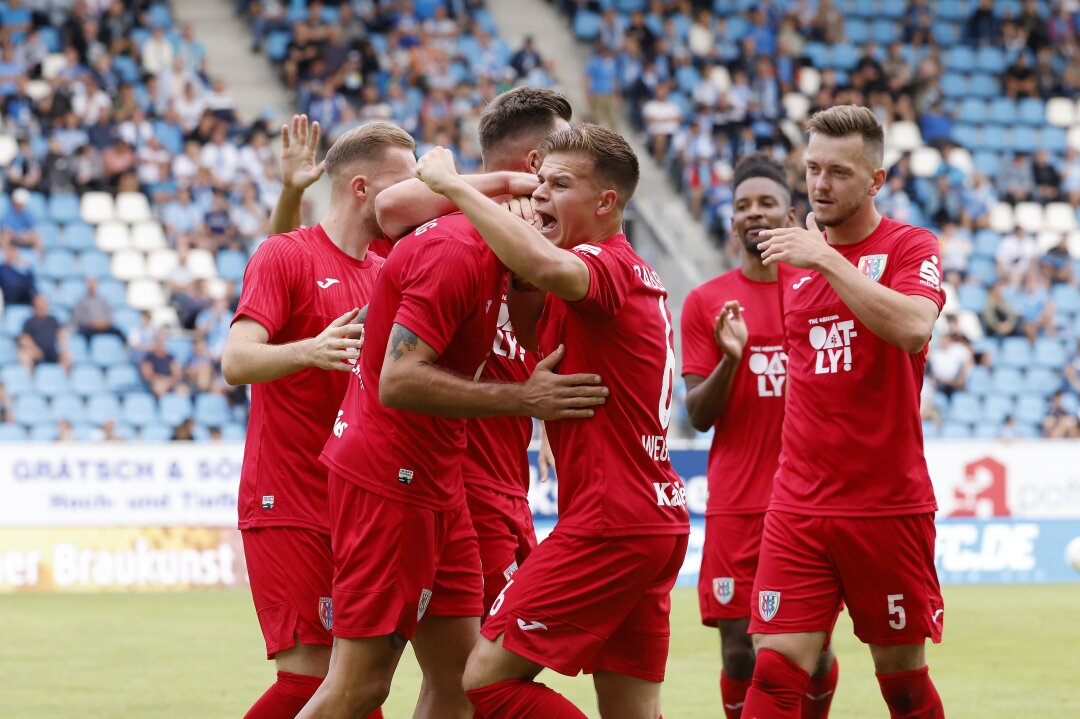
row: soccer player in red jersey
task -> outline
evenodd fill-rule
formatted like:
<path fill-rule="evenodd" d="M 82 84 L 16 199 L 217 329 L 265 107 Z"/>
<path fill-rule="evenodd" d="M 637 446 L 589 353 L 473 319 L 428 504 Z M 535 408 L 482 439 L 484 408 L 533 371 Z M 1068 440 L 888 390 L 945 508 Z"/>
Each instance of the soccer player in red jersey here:
<path fill-rule="evenodd" d="M 356 308 L 365 305 L 382 261 L 367 250 L 369 240 L 379 234 L 374 199 L 380 190 L 413 173 L 415 144 L 407 133 L 388 123 L 373 123 L 346 132 L 327 152 L 326 167 L 331 179 L 331 199 L 327 215 L 320 224 L 269 237 L 257 250 L 246 269 L 240 303 L 229 334 L 222 362 L 223 377 L 231 384 L 252 384 L 252 404 L 241 479 L 238 511 L 252 593 L 269 658 L 277 660 L 278 680 L 248 712 L 249 719 L 294 718 L 328 671 L 331 644 L 333 563 L 326 469 L 318 463 L 319 450 L 335 427 L 335 418 L 361 344 Z M 283 145 L 283 169 L 301 185 L 318 177 L 319 172 L 310 161 L 306 170 L 296 171 L 307 155 L 313 160 L 316 144 L 306 130 L 306 122 L 294 122 L 295 146 Z"/>
<path fill-rule="evenodd" d="M 541 146 L 540 185 L 532 197 L 541 223 L 539 230 L 508 213 L 458 178 L 449 152 L 440 148 L 426 154 L 418 164 L 418 176 L 462 209 L 509 270 L 541 290 L 543 320 L 514 311 L 519 338 L 549 354 L 564 346 L 563 371 L 603 365 L 612 391 L 607 403 L 588 421 L 568 419 L 547 423 L 559 475 L 559 522 L 550 537 L 540 544 L 495 600 L 465 673 L 465 686 L 478 714 L 488 719 L 585 717 L 578 708 L 534 679 L 545 666 L 571 676 L 583 670 L 593 673 L 602 716 L 657 719 L 668 648 L 670 594 L 685 554 L 689 529 L 683 484 L 671 467 L 666 442 L 675 369 L 672 328 L 664 288 L 657 275 L 633 250 L 621 231 L 623 211 L 638 181 L 637 157 L 619 134 L 592 124 L 553 133 Z"/>
<path fill-rule="evenodd" d="M 686 404 L 692 425 L 700 431 L 715 428 L 708 466 L 709 498 L 706 514 L 706 534 L 699 581 L 699 600 L 704 625 L 719 628 L 722 654 L 721 692 L 726 719 L 739 719 L 754 667 L 754 651 L 748 629 L 750 618 L 750 597 L 758 562 L 762 530 L 778 462 L 787 372 L 775 265 L 764 266 L 758 246 L 761 230 L 793 226 L 795 216 L 783 166 L 763 154 L 745 156 L 735 167 L 732 230 L 742 247 L 740 266 L 690 291 L 682 312 L 683 374 L 687 388 Z M 803 719 L 826 718 L 839 673 L 834 654 L 826 649 L 819 660 L 812 683 L 803 694 Z"/>
<path fill-rule="evenodd" d="M 542 360 L 525 383 L 478 381 L 495 336 L 506 270 L 463 214 L 456 213 L 430 221 L 396 243 L 377 280 L 370 299 L 357 381 L 352 383 L 343 402 L 338 427 L 325 446 L 322 459 L 330 468 L 330 493 L 333 512 L 335 643 L 329 675 L 300 717 L 354 717 L 373 710 L 384 702 L 405 642 L 411 640 L 425 680 L 414 716 L 446 719 L 473 717 L 460 682 L 465 662 L 479 632 L 483 587 L 477 541 L 467 508 L 461 467 L 465 444 L 465 418 L 490 416 L 589 417 L 607 392 L 594 374 L 554 375 L 562 350 Z M 528 127 L 504 127 L 502 135 L 536 146 L 562 119 L 544 103 L 533 104 Z"/>
<path fill-rule="evenodd" d="M 882 694 L 893 717 L 944 718 L 942 703 L 929 676 L 925 656 L 925 638 L 940 642 L 944 609 L 934 563 L 936 501 L 924 457 L 919 406 L 927 346 L 943 301 L 938 240 L 930 232 L 881 217 L 873 201 L 885 179 L 883 129 L 869 108 L 835 106 L 814 115 L 807 122 L 806 180 L 813 210 L 803 227 L 761 231 L 764 265 L 777 267 L 788 357 L 788 383 L 780 462 L 766 519 L 752 601 L 751 625 L 758 657 L 742 716 L 763 719 L 797 717 L 802 696 L 840 602 L 846 603 L 857 636 L 870 647 Z"/>

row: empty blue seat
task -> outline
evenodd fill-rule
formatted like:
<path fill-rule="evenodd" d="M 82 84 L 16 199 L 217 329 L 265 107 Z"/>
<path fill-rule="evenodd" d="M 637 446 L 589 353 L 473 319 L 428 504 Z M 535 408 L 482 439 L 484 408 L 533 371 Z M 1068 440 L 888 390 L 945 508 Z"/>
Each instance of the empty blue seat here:
<path fill-rule="evenodd" d="M 1008 337 L 1003 339 L 1001 353 L 996 359 L 996 366 L 1009 367 L 1020 369 L 1025 368 L 1032 364 L 1033 357 L 1031 344 L 1026 338 L 1018 337 Z"/>
<path fill-rule="evenodd" d="M 844 21 L 844 34 L 847 41 L 861 46 L 869 40 L 870 36 L 870 26 L 866 21 L 856 18 L 850 17 Z"/>
<path fill-rule="evenodd" d="M 95 277 L 99 278 L 111 276 L 111 268 L 109 254 L 95 250 L 87 250 L 80 253 L 78 270 L 85 277 Z"/>
<path fill-rule="evenodd" d="M 88 397 L 105 391 L 105 384 L 102 370 L 92 364 L 82 364 L 74 367 L 71 374 L 70 385 L 72 391 L 80 396 Z"/>
<path fill-rule="evenodd" d="M 1001 239 L 1001 234 L 991 230 L 979 230 L 975 235 L 974 240 L 973 255 L 980 256 L 993 259 L 996 255 Z"/>
<path fill-rule="evenodd" d="M 85 413 L 85 408 L 82 399 L 73 394 L 65 394 L 54 398 L 51 403 L 50 414 L 53 421 L 65 420 L 69 422 L 73 425 L 83 422 Z"/>
<path fill-rule="evenodd" d="M 1018 152 L 1029 153 L 1033 153 L 1039 146 L 1039 135 L 1033 127 L 1017 126 L 1012 129 L 1010 138 L 1013 149 Z"/>
<path fill-rule="evenodd" d="M 144 442 L 165 442 L 172 441 L 173 429 L 165 424 L 157 423 L 152 423 L 142 427 L 139 432 L 139 439 Z"/>
<path fill-rule="evenodd" d="M 982 286 L 991 286 L 997 281 L 997 267 L 995 262 L 991 259 L 984 256 L 973 256 L 969 262 L 968 273 L 976 279 Z"/>
<path fill-rule="evenodd" d="M 0 442 L 24 442 L 27 438 L 27 431 L 21 425 L 10 423 L 4 423 L 0 425 Z"/>
<path fill-rule="evenodd" d="M 1006 60 L 1004 52 L 1000 47 L 994 46 L 983 46 L 978 49 L 976 56 L 976 62 L 979 68 L 984 72 L 999 74 L 1003 73 L 1006 68 Z"/>
<path fill-rule="evenodd" d="M 940 429 L 935 423 L 927 421 L 923 421 L 922 426 L 923 438 L 927 440 L 936 439 L 940 436 Z"/>
<path fill-rule="evenodd" d="M 134 392 L 125 396 L 122 403 L 123 421 L 135 427 L 139 427 L 158 422 L 157 402 L 153 395 L 147 392 Z"/>
<path fill-rule="evenodd" d="M 113 318 L 113 324 L 126 335 L 141 323 L 140 313 L 132 308 L 124 307 L 114 311 Z"/>
<path fill-rule="evenodd" d="M 958 25 L 947 22 L 935 22 L 931 29 L 936 41 L 943 46 L 950 46 L 958 42 L 960 38 L 960 31 Z"/>
<path fill-rule="evenodd" d="M 73 307 L 85 294 L 86 287 L 84 279 L 76 277 L 70 277 L 60 282 L 56 300 L 57 304 L 67 307 Z"/>
<path fill-rule="evenodd" d="M 1045 416 L 1047 405 L 1046 401 L 1041 397 L 1033 395 L 1021 395 L 1017 401 L 1016 414 L 1016 418 L 1019 423 L 1041 424 Z"/>
<path fill-rule="evenodd" d="M 575 14 L 573 22 L 573 31 L 576 37 L 581 40 L 591 41 L 596 38 L 599 34 L 601 22 L 601 17 L 599 14 L 585 10 L 581 10 Z"/>
<path fill-rule="evenodd" d="M 32 308 L 28 305 L 5 305 L 3 312 L 4 333 L 16 337 L 22 333 L 23 326 L 33 313 Z"/>
<path fill-rule="evenodd" d="M 74 254 L 67 250 L 57 249 L 49 251 L 45 256 L 41 268 L 41 277 L 49 279 L 62 279 L 79 276 Z"/>
<path fill-rule="evenodd" d="M 988 293 L 984 286 L 972 284 L 965 284 L 957 288 L 957 298 L 962 308 L 980 314 L 986 305 Z"/>
<path fill-rule="evenodd" d="M 35 228 L 46 250 L 55 249 L 61 247 L 61 235 L 59 226 L 51 222 L 44 222 L 38 224 Z"/>
<path fill-rule="evenodd" d="M 248 258 L 245 253 L 238 251 L 225 249 L 219 252 L 217 256 L 217 268 L 219 276 L 226 281 L 235 281 L 242 278 L 245 270 Z"/>
<path fill-rule="evenodd" d="M 173 25 L 170 9 L 168 3 L 157 3 L 150 6 L 148 16 L 149 23 L 151 27 L 156 27 L 169 28 Z"/>
<path fill-rule="evenodd" d="M 80 219 L 80 204 L 79 197 L 71 192 L 64 194 L 53 194 L 49 200 L 49 215 L 54 222 L 61 223 L 67 223 Z"/>
<path fill-rule="evenodd" d="M 804 54 L 808 59 L 812 67 L 819 70 L 824 69 L 830 66 L 830 55 L 828 46 L 819 42 L 808 42 L 804 47 Z"/>
<path fill-rule="evenodd" d="M 31 425 L 48 420 L 48 402 L 44 396 L 34 393 L 25 393 L 16 397 L 14 403 L 14 413 L 17 420 L 24 425 Z"/>
<path fill-rule="evenodd" d="M 111 365 L 106 370 L 106 387 L 108 390 L 120 393 L 141 389 L 143 386 L 142 378 L 137 368 L 131 363 Z"/>
<path fill-rule="evenodd" d="M 1001 153 L 1007 150 L 1011 150 L 1011 141 L 1010 134 L 1003 126 L 991 125 L 986 125 L 983 128 L 979 147 L 987 151 L 991 151 L 997 153 Z"/>
<path fill-rule="evenodd" d="M 98 426 L 109 420 L 119 420 L 121 417 L 121 408 L 118 400 L 114 394 L 93 394 L 88 400 L 86 410 L 86 416 L 89 422 Z"/>
<path fill-rule="evenodd" d="M 194 417 L 196 421 L 204 425 L 221 427 L 231 420 L 227 401 L 223 395 L 204 393 L 196 396 L 194 407 Z"/>
<path fill-rule="evenodd" d="M 872 22 L 870 32 L 870 39 L 879 45 L 884 47 L 899 39 L 900 34 L 897 24 L 891 20 L 877 19 Z"/>
<path fill-rule="evenodd" d="M 27 209 L 38 223 L 49 219 L 48 206 L 47 200 L 44 194 L 40 192 L 32 191 L 27 204 Z"/>
<path fill-rule="evenodd" d="M 105 334 L 98 334 L 91 339 L 90 348 L 92 361 L 101 366 L 105 367 L 110 365 L 126 363 L 129 361 L 124 343 L 117 336 Z"/>
<path fill-rule="evenodd" d="M 93 226 L 82 222 L 71 222 L 64 226 L 64 245 L 69 249 L 77 251 L 96 248 L 95 233 Z"/>
<path fill-rule="evenodd" d="M 186 365 L 191 358 L 194 352 L 193 342 L 190 338 L 183 336 L 173 336 L 166 339 L 166 349 L 182 367 Z"/>
<path fill-rule="evenodd" d="M 12 338 L 5 335 L 0 335 L 0 366 L 13 363 L 17 360 L 17 348 L 16 341 Z"/>
<path fill-rule="evenodd" d="M 190 396 L 173 393 L 167 393 L 160 398 L 159 405 L 159 412 L 162 422 L 174 427 L 180 424 L 185 420 L 191 418 L 193 414 L 193 408 Z"/>
<path fill-rule="evenodd" d="M 1018 105 L 1018 121 L 1025 124 L 1038 127 L 1045 123 L 1045 102 L 1039 98 L 1023 98 Z"/>
<path fill-rule="evenodd" d="M 1066 345 L 1058 339 L 1044 337 L 1036 340 L 1033 353 L 1033 364 L 1038 367 L 1054 370 L 1061 370 L 1068 360 Z"/>
<path fill-rule="evenodd" d="M 981 124 L 987 121 L 987 106 L 984 100 L 977 98 L 964 98 L 961 102 L 957 111 L 957 120 L 960 122 L 974 124 Z"/>
<path fill-rule="evenodd" d="M 983 396 L 989 394 L 992 389 L 992 382 L 990 370 L 985 365 L 977 365 L 971 368 L 966 384 L 965 389 L 968 393 L 979 396 Z"/>
<path fill-rule="evenodd" d="M 45 397 L 55 397 L 69 392 L 68 379 L 67 373 L 60 365 L 52 363 L 41 363 L 35 368 L 34 377 L 34 390 Z"/>
<path fill-rule="evenodd" d="M 1006 97 L 997 97 L 990 102 L 989 109 L 989 114 L 987 120 L 994 123 L 1005 125 L 1011 125 L 1016 123 L 1017 119 L 1017 105 L 1015 101 Z"/>
<path fill-rule="evenodd" d="M 964 424 L 952 422 L 948 422 L 942 428 L 939 437 L 942 439 L 951 439 L 955 440 L 962 439 L 970 439 L 972 436 L 972 429 L 970 424 Z"/>
<path fill-rule="evenodd" d="M 112 306 L 114 310 L 127 305 L 127 292 L 125 284 L 120 281 L 106 277 L 101 279 L 98 286 L 98 294 L 107 302 Z"/>
<path fill-rule="evenodd" d="M 4 366 L 0 370 L 0 380 L 3 384 L 7 394 L 14 397 L 33 392 L 33 382 L 31 373 L 24 366 L 17 364 Z"/>
<path fill-rule="evenodd" d="M 953 394 L 948 414 L 948 418 L 950 423 L 954 422 L 968 424 L 972 424 L 980 420 L 982 413 L 982 404 L 976 396 L 965 392 L 958 392 Z"/>
<path fill-rule="evenodd" d="M 997 424 L 1001 423 L 1005 418 L 1013 413 L 1014 409 L 1014 403 L 1011 397 L 996 395 L 990 395 L 984 400 L 983 409 L 983 417 L 986 422 Z"/>
<path fill-rule="evenodd" d="M 30 427 L 30 441 L 39 442 L 55 442 L 58 438 L 58 428 L 56 422 L 44 421 L 35 424 Z"/>
<path fill-rule="evenodd" d="M 1041 129 L 1040 134 L 1040 144 L 1041 148 L 1058 155 L 1065 153 L 1068 147 L 1068 134 L 1066 128 L 1061 127 L 1047 126 L 1044 125 Z"/>
<path fill-rule="evenodd" d="M 246 428 L 243 424 L 232 422 L 230 422 L 223 427 L 222 438 L 227 441 L 244 441 L 246 436 Z"/>
<path fill-rule="evenodd" d="M 1043 398 L 1048 397 L 1062 387 L 1061 373 L 1044 367 L 1034 367 L 1026 371 L 1024 389 L 1025 393 Z"/>
<path fill-rule="evenodd" d="M 972 161 L 975 170 L 990 178 L 994 178 L 1001 167 L 1001 157 L 997 152 L 989 150 L 978 150 L 973 155 Z"/>
<path fill-rule="evenodd" d="M 276 31 L 268 34 L 265 46 L 266 53 L 269 59 L 276 62 L 280 62 L 284 60 L 287 54 L 288 47 L 292 40 L 292 35 L 290 31 Z"/>
<path fill-rule="evenodd" d="M 994 439 L 999 436 L 1001 428 L 1001 423 L 997 422 L 983 422 L 976 425 L 972 436 L 976 439 Z"/>
<path fill-rule="evenodd" d="M 992 392 L 997 395 L 1014 396 L 1018 394 L 1022 391 L 1023 383 L 1023 374 L 1017 369 L 1006 367 L 998 367 L 993 370 L 992 379 Z"/>
<path fill-rule="evenodd" d="M 948 71 L 952 72 L 969 73 L 973 72 L 977 69 L 976 56 L 974 51 L 971 47 L 962 45 L 951 47 L 945 54 L 945 66 Z"/>
<path fill-rule="evenodd" d="M 1075 285 L 1069 284 L 1058 284 L 1051 289 L 1051 298 L 1058 313 L 1073 314 L 1080 313 L 1080 290 Z"/>
<path fill-rule="evenodd" d="M 831 54 L 831 65 L 835 68 L 843 70 L 850 71 L 854 69 L 858 63 L 860 56 L 859 50 L 853 45 L 846 43 L 842 43 L 833 46 Z"/>

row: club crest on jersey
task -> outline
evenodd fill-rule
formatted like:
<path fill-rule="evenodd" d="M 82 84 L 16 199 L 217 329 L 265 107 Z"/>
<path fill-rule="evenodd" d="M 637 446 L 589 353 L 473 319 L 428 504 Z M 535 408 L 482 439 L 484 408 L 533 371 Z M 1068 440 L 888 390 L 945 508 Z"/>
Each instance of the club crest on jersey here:
<path fill-rule="evenodd" d="M 518 568 L 518 563 L 514 561 L 503 571 L 503 575 L 505 580 L 509 581 Z"/>
<path fill-rule="evenodd" d="M 858 265 L 858 269 L 870 279 L 876 282 L 879 281 L 883 274 L 886 266 L 888 254 L 876 254 L 859 257 Z"/>
<path fill-rule="evenodd" d="M 730 577 L 720 577 L 712 579 L 712 585 L 714 596 L 719 603 L 723 605 L 729 604 L 734 595 L 734 578 Z"/>
<path fill-rule="evenodd" d="M 320 597 L 319 602 L 318 614 L 322 624 L 327 631 L 332 631 L 333 623 L 332 597 Z"/>
<path fill-rule="evenodd" d="M 758 606 L 759 613 L 763 621 L 768 622 L 777 614 L 780 603 L 781 593 L 777 591 L 759 591 Z"/>
<path fill-rule="evenodd" d="M 420 621 L 425 613 L 432 595 L 432 590 L 426 588 L 422 590 L 417 613 L 417 621 Z"/>

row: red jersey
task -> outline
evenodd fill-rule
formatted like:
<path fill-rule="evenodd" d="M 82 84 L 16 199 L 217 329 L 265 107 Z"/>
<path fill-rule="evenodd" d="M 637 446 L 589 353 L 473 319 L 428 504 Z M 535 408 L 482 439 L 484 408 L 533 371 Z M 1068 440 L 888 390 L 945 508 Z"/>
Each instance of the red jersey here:
<path fill-rule="evenodd" d="M 558 471 L 559 531 L 585 537 L 674 534 L 689 533 L 685 488 L 671 466 L 667 444 L 675 369 L 671 317 L 666 305 L 667 292 L 656 273 L 635 252 L 621 233 L 598 244 L 582 244 L 572 248 L 590 270 L 588 295 L 573 303 L 548 294 L 538 330 L 540 347 L 546 356 L 565 343 L 567 353 L 557 369 L 560 374 L 597 373 L 611 392 L 605 405 L 596 408 L 595 417 L 548 422 L 547 428 Z"/>
<path fill-rule="evenodd" d="M 936 503 L 924 456 L 920 402 L 927 348 L 912 355 L 878 337 L 859 321 L 820 273 L 779 264 L 779 281 L 789 363 L 789 383 L 780 462 L 770 508 L 797 513 L 831 516 L 885 516 L 935 512 Z M 833 247 L 871 279 L 902 294 L 928 297 L 940 307 L 944 304 L 938 239 L 928 231 L 883 218 L 877 228 L 861 242 Z"/>
<path fill-rule="evenodd" d="M 239 529 L 273 526 L 297 526 L 328 533 L 330 527 L 326 470 L 317 459 L 330 431 L 350 377 L 348 373 L 308 368 L 288 376 L 251 386 L 251 406 L 239 492 Z M 269 332 L 271 344 L 283 344 L 316 336 L 343 313 L 366 304 L 383 260 L 369 252 L 362 261 L 347 255 L 331 241 L 319 224 L 268 238 L 253 255 L 245 271 L 240 302 L 233 321 L 244 316 L 259 322 Z"/>
<path fill-rule="evenodd" d="M 480 486 L 513 496 L 527 498 L 530 479 L 527 451 L 533 432 L 532 418 L 527 417 L 504 416 L 469 419 L 466 426 L 467 444 L 463 465 L 463 474 L 466 487 Z M 511 324 L 505 294 L 501 301 L 495 340 L 481 376 L 484 380 L 520 384 L 528 379 L 538 359 L 535 353 L 528 352 L 518 343 Z"/>
<path fill-rule="evenodd" d="M 462 456 L 466 447 L 465 419 L 436 417 L 384 407 L 379 400 L 379 383 L 388 341 L 394 323 L 408 328 L 439 353 L 437 365 L 464 377 L 478 378 L 494 338 L 506 271 L 476 230 L 460 212 L 430 221 L 396 243 L 372 291 L 365 329 L 365 351 L 361 353 L 358 381 L 352 382 L 341 408 L 339 423 L 323 450 L 323 461 L 347 479 L 376 494 L 437 510 L 449 510 L 465 502 L 462 474 Z"/>
<path fill-rule="evenodd" d="M 369 250 L 373 252 L 382 258 L 388 257 L 390 252 L 395 244 L 393 240 L 383 237 L 372 241 L 369 246 Z"/>
<path fill-rule="evenodd" d="M 783 346 L 783 327 L 775 282 L 758 282 L 748 279 L 740 269 L 735 269 L 703 284 L 689 293 L 685 301 L 681 321 L 683 360 L 683 373 L 708 377 L 721 360 L 723 354 L 713 338 L 716 319 L 726 301 L 737 300 L 746 311 L 743 317 L 748 330 L 748 340 L 741 360 L 735 371 L 725 411 L 716 418 L 708 464 L 709 498 L 705 515 L 764 513 L 768 507 L 779 458 L 788 359 Z"/>

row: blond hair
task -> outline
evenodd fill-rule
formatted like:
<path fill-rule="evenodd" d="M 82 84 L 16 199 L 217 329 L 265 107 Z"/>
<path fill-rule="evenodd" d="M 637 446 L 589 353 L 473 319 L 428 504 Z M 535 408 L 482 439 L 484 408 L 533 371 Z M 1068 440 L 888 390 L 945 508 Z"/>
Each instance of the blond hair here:
<path fill-rule="evenodd" d="M 592 160 L 597 177 L 615 189 L 618 197 L 618 206 L 623 209 L 634 193 L 639 179 L 639 163 L 633 149 L 619 133 L 596 124 L 584 123 L 579 126 L 556 132 L 548 136 L 538 148 L 541 157 L 557 153 L 584 155 Z"/>
<path fill-rule="evenodd" d="M 416 145 L 412 137 L 398 126 L 388 122 L 375 121 L 352 128 L 341 135 L 330 148 L 325 157 L 325 165 L 328 175 L 333 178 L 340 174 L 356 161 L 380 159 L 385 151 L 394 147 L 415 151 Z"/>
<path fill-rule="evenodd" d="M 804 122 L 804 130 L 810 134 L 820 134 L 836 138 L 842 138 L 854 135 L 862 136 L 864 152 L 873 169 L 882 167 L 884 160 L 884 130 L 874 113 L 868 108 L 855 105 L 838 105 L 817 112 Z"/>

